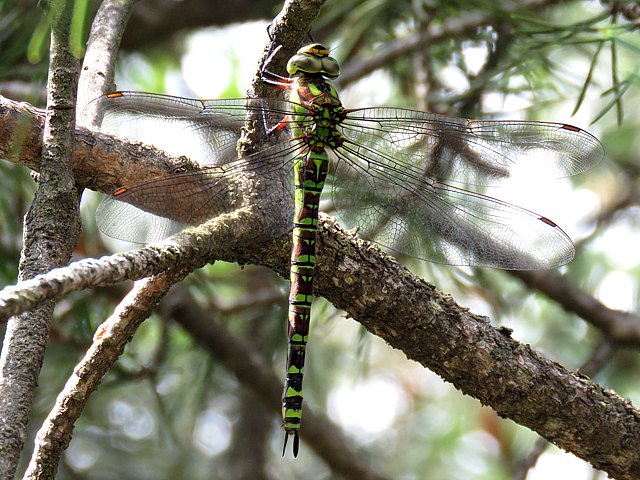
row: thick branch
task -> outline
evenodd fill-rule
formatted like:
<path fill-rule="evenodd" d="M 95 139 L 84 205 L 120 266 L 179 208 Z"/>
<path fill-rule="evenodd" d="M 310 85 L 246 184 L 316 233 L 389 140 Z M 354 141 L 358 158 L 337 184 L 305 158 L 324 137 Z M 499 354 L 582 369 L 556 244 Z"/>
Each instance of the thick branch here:
<path fill-rule="evenodd" d="M 83 187 L 102 192 L 110 193 L 123 184 L 133 184 L 145 179 L 168 174 L 178 170 L 193 170 L 201 167 L 185 157 L 172 157 L 157 149 L 139 144 L 117 141 L 113 137 L 83 128 L 77 128 L 75 132 L 75 144 L 72 152 L 71 161 L 77 185 Z M 23 103 L 17 103 L 0 96 L 0 158 L 21 164 L 35 171 L 40 171 L 40 154 L 45 116 L 45 112 Z"/>
<path fill-rule="evenodd" d="M 607 472 L 614 478 L 631 479 L 640 477 L 640 414 L 629 402 L 538 354 L 528 346 L 519 343 L 503 331 L 492 327 L 487 319 L 458 306 L 450 297 L 446 296 L 361 240 L 355 239 L 325 218 L 319 238 L 317 292 L 365 326 L 368 330 L 384 339 L 392 346 L 401 350 L 410 358 L 432 370 L 467 394 L 490 406 L 500 415 L 530 428 L 557 445 Z M 273 244 L 268 250 L 260 249 L 255 256 L 242 257 L 238 259 L 264 264 L 284 274 L 287 270 L 287 249 Z"/>
<path fill-rule="evenodd" d="M 110 192 L 122 184 L 134 184 L 145 179 L 173 172 L 178 168 L 194 169 L 199 167 L 185 157 L 176 158 L 150 147 L 116 140 L 112 137 L 80 128 L 76 132 L 76 143 L 72 161 L 78 185 L 104 192 Z M 610 340 L 627 345 L 640 345 L 640 319 L 637 315 L 608 308 L 592 296 L 561 277 L 550 273 L 519 273 L 513 273 L 534 288 L 539 289 L 562 304 L 564 308 L 579 315 L 588 322 L 603 330 Z M 38 148 L 41 144 L 40 136 L 44 113 L 24 105 L 0 98 L 0 156 L 34 169 L 39 170 Z M 22 143 L 22 150 L 16 150 L 14 145 Z"/>
<path fill-rule="evenodd" d="M 42 147 L 34 153 L 42 155 L 40 180 L 34 199 L 25 218 L 23 250 L 21 256 L 19 278 L 23 280 L 68 262 L 74 249 L 80 232 L 79 201 L 70 160 L 73 147 L 75 123 L 75 96 L 79 64 L 70 51 L 70 30 L 73 1 L 56 2 L 49 13 L 52 23 L 49 76 L 47 86 L 47 115 L 42 132 Z M 13 478 L 24 442 L 33 399 L 45 351 L 54 304 L 45 301 L 31 312 L 12 318 L 8 324 L 0 360 L 0 478 Z"/>
<path fill-rule="evenodd" d="M 586 460 L 617 478 L 626 479 L 636 478 L 640 473 L 640 415 L 629 403 L 612 393 L 534 352 L 531 348 L 512 339 L 502 330 L 494 329 L 485 317 L 474 315 L 423 281 L 365 242 L 351 236 L 323 217 L 318 244 L 318 271 L 315 293 L 327 298 L 337 307 L 345 310 L 369 330 L 404 352 L 408 357 L 431 369 L 463 391 L 490 406 L 500 414 L 532 429 L 562 448 Z M 222 260 L 265 265 L 284 276 L 288 271 L 289 239 L 285 237 L 264 245 L 241 249 L 229 248 L 227 244 L 208 245 L 207 250 L 211 256 Z"/>
<path fill-rule="evenodd" d="M 322 6 L 326 0 L 287 0 L 279 14 L 274 18 L 269 31 L 271 42 L 265 49 L 258 71 L 253 80 L 249 96 L 271 96 L 279 90 L 262 80 L 262 70 L 267 66 L 264 62 L 276 47 L 282 47 L 278 55 L 268 67 L 271 72 L 282 74 L 286 73 L 285 66 L 287 61 L 307 38 L 312 23 L 318 15 Z"/>

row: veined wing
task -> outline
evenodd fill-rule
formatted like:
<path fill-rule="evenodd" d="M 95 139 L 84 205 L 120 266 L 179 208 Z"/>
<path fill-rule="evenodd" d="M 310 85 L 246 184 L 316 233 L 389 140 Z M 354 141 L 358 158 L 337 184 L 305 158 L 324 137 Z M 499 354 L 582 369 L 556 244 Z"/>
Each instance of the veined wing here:
<path fill-rule="evenodd" d="M 148 243 L 161 240 L 180 231 L 189 226 L 196 226 L 221 214 L 230 212 L 240 207 L 246 200 L 236 183 L 246 181 L 249 176 L 253 177 L 251 181 L 264 190 L 277 190 L 278 201 L 293 207 L 292 170 L 293 164 L 291 158 L 296 150 L 304 147 L 301 143 L 293 141 L 278 145 L 222 166 L 178 173 L 150 179 L 131 186 L 120 188 L 101 203 L 96 211 L 96 222 L 101 232 L 114 238 L 137 243 Z M 285 221 L 280 218 L 272 234 L 277 235 L 285 232 L 290 228 L 292 215 L 288 215 Z"/>
<path fill-rule="evenodd" d="M 225 197 L 226 187 L 220 180 L 224 175 L 223 168 L 212 167 L 201 170 L 185 172 L 155 178 L 127 187 L 120 188 L 101 203 L 96 211 L 96 221 L 99 228 L 103 233 L 117 239 L 139 243 L 147 243 L 161 240 L 170 235 L 177 233 L 190 225 L 196 225 L 215 215 L 218 207 L 224 211 Z"/>
<path fill-rule="evenodd" d="M 349 110 L 342 126 L 344 136 L 354 142 L 353 148 L 360 155 L 368 158 L 372 166 L 403 171 L 412 176 L 447 180 L 468 185 L 491 185 L 510 177 L 518 167 L 531 171 L 541 172 L 550 177 L 560 178 L 577 174 L 591 168 L 600 162 L 604 155 L 604 149 L 598 140 L 586 131 L 569 125 L 548 122 L 469 120 L 410 110 L 390 108 L 366 108 Z"/>
<path fill-rule="evenodd" d="M 247 99 L 202 100 L 139 92 L 117 92 L 100 98 L 102 112 L 104 113 L 101 129 L 105 132 L 153 145 L 173 155 L 185 155 L 204 166 L 218 166 L 237 160 L 236 145 L 248 114 L 255 112 L 264 124 L 265 131 L 278 124 L 290 110 L 286 101 L 271 99 Z"/>
<path fill-rule="evenodd" d="M 289 139 L 287 131 L 277 132 L 279 143 L 254 155 L 238 159 L 236 153 L 236 144 L 248 113 L 252 115 L 268 131 L 278 124 L 289 111 L 287 101 L 261 99 L 201 100 L 133 92 L 120 92 L 103 98 L 105 117 L 103 124 L 107 132 L 121 135 L 134 140 L 144 141 L 177 155 L 190 155 L 204 165 L 218 165 L 196 171 L 182 172 L 155 178 L 117 190 L 112 196 L 105 199 L 96 212 L 97 223 L 101 231 L 111 237 L 138 243 L 147 243 L 159 240 L 238 207 L 239 199 L 234 197 L 232 185 L 234 176 L 251 175 L 266 177 L 290 166 L 291 153 L 302 147 L 301 141 Z M 289 185 L 285 182 L 282 201 L 293 203 Z"/>
<path fill-rule="evenodd" d="M 560 177 L 574 174 L 590 168 L 601 160 L 604 152 L 600 143 L 585 131 L 560 123 L 471 121 L 400 109 L 372 108 L 349 111 L 343 125 L 343 134 L 347 141 L 335 152 L 338 158 L 333 179 L 333 203 L 340 218 L 348 225 L 357 225 L 364 236 L 395 251 L 438 263 L 530 270 L 551 268 L 567 263 L 574 257 L 574 247 L 568 236 L 551 220 L 503 201 L 439 181 L 442 177 L 469 184 L 485 184 L 509 177 L 514 167 L 524 162 L 540 162 L 547 173 Z"/>
<path fill-rule="evenodd" d="M 333 183 L 332 198 L 338 216 L 346 225 L 358 225 L 362 236 L 395 251 L 433 262 L 454 265 L 486 266 L 504 269 L 527 270 L 548 269 L 568 263 L 574 256 L 574 247 L 569 237 L 552 221 L 530 211 L 485 195 L 427 179 L 419 181 L 403 172 L 395 172 L 391 178 L 385 171 L 368 171 L 368 175 L 362 173 L 367 166 L 365 160 L 354 155 L 348 148 L 340 152 Z"/>

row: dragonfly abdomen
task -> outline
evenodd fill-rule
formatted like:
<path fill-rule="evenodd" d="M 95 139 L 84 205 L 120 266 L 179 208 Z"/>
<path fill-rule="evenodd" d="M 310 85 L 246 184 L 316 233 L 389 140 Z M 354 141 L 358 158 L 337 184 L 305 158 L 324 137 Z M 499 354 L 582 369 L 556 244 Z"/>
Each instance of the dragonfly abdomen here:
<path fill-rule="evenodd" d="M 316 263 L 316 238 L 320 197 L 328 171 L 329 158 L 326 151 L 309 149 L 304 157 L 295 160 L 295 212 L 291 260 L 289 308 L 288 319 L 288 353 L 285 385 L 282 399 L 283 423 L 286 435 L 294 435 L 294 455 L 297 455 L 298 436 L 301 420 L 303 396 L 302 386 L 306 346 L 308 338 L 313 292 L 314 271 Z"/>

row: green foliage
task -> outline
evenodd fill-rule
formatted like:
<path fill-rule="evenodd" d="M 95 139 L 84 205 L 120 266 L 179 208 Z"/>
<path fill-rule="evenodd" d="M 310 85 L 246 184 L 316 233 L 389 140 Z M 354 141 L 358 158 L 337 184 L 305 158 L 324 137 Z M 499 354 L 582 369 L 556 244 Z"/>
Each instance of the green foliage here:
<path fill-rule="evenodd" d="M 0 4 L 0 50 L 2 54 L 0 58 L 0 81 L 20 79 L 29 81 L 40 82 L 46 77 L 46 65 L 32 65 L 42 58 L 42 54 L 38 54 L 35 58 L 27 54 L 34 48 L 32 44 L 43 44 L 34 38 L 46 36 L 46 20 L 39 10 L 23 2 L 17 1 L 7 1 Z M 28 57 L 36 62 L 26 62 Z M 40 45 L 39 50 L 43 49 Z"/>
<path fill-rule="evenodd" d="M 0 160 L 0 189 L 5 192 L 10 192 L 10 195 L 0 195 L 0 283 L 4 285 L 14 283 L 17 277 L 17 271 L 22 232 L 22 219 L 28 208 L 28 203 L 32 197 L 34 190 L 33 182 L 29 177 L 29 173 L 22 167 Z"/>

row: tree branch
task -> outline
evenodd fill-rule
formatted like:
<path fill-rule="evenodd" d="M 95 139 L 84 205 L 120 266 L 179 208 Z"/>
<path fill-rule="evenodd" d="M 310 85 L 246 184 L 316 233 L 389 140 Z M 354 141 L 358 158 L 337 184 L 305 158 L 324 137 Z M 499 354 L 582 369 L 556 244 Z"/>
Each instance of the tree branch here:
<path fill-rule="evenodd" d="M 110 193 L 123 184 L 132 184 L 142 180 L 172 173 L 178 170 L 194 170 L 202 167 L 185 157 L 173 157 L 155 148 L 135 143 L 124 142 L 113 137 L 80 127 L 75 130 L 75 145 L 70 157 L 77 185 L 97 191 Z M 41 167 L 40 151 L 42 147 L 42 136 L 46 112 L 24 103 L 13 102 L 0 96 L 0 158 L 20 164 L 36 171 L 40 171 Z"/>
<path fill-rule="evenodd" d="M 627 479 L 635 478 L 640 472 L 640 414 L 627 401 L 536 353 L 531 348 L 512 339 L 501 330 L 493 328 L 485 317 L 475 315 L 457 305 L 451 298 L 438 292 L 435 287 L 417 278 L 366 242 L 352 237 L 323 215 L 320 227 L 318 243 L 318 271 L 315 293 L 326 298 L 394 347 L 402 350 L 408 357 L 431 369 L 463 391 L 490 406 L 500 415 L 530 428 L 562 448 L 588 461 L 616 478 Z M 284 276 L 288 271 L 290 242 L 287 237 L 249 248 L 231 248 L 228 243 L 207 244 L 202 232 L 194 236 L 193 241 L 200 241 L 208 256 L 231 262 L 260 264 L 271 268 Z M 184 247 L 174 247 L 177 253 Z"/>
<path fill-rule="evenodd" d="M 633 313 L 609 308 L 590 294 L 581 289 L 564 276 L 552 271 L 511 271 L 511 275 L 521 280 L 526 285 L 543 293 L 554 300 L 566 310 L 576 314 L 602 331 L 606 338 L 619 345 L 634 346 L 640 346 L 640 317 Z"/>
<path fill-rule="evenodd" d="M 324 217 L 319 238 L 319 259 L 316 293 L 324 296 L 411 358 L 430 368 L 465 392 L 492 406 L 498 413 L 533 429 L 552 441 L 618 478 L 636 478 L 640 473 L 638 454 L 638 413 L 627 402 L 544 358 L 489 325 L 487 320 L 463 309 L 430 285 L 414 277 L 387 257 L 346 233 Z M 74 167 L 80 172 L 78 183 L 86 182 L 103 191 L 109 191 L 119 184 L 131 183 L 175 169 L 174 164 L 183 160 L 164 156 L 159 166 L 152 159 L 159 154 L 152 149 L 118 142 L 109 137 L 79 130 Z M 244 217 L 219 224 L 222 232 L 215 242 L 207 240 L 209 226 L 196 229 L 181 240 L 191 239 L 198 248 L 172 245 L 170 252 L 176 266 L 186 259 L 206 253 L 207 257 L 266 265 L 284 275 L 288 272 L 289 240 L 285 237 L 269 243 L 249 248 L 233 247 L 236 227 L 249 228 L 256 215 L 247 210 Z M 36 129 L 37 114 L 3 102 L 0 112 L 0 153 L 5 152 L 17 162 L 29 157 L 30 141 L 23 142 L 22 152 L 11 151 L 10 145 L 20 135 L 29 140 Z M 31 304 L 38 304 L 42 298 L 53 298 L 73 289 L 85 288 L 103 281 L 82 273 L 71 283 L 59 276 L 64 269 L 32 282 L 41 289 L 38 298 L 26 289 Z M 119 256 L 129 262 L 136 262 L 138 253 L 143 252 L 152 260 L 152 264 L 127 272 L 128 266 L 109 279 L 139 277 L 166 267 L 159 263 L 165 251 L 155 246 Z M 92 260 L 93 272 L 102 272 L 104 263 L 117 257 Z M 26 118 L 21 129 L 3 126 Z M 155 165 L 155 174 L 135 164 Z M 114 165 L 118 172 L 105 167 L 99 158 Z"/>
<path fill-rule="evenodd" d="M 56 403 L 41 427 L 36 437 L 35 448 L 24 478 L 50 479 L 54 478 L 62 454 L 69 444 L 75 422 L 83 411 L 90 396 L 97 388 L 104 376 L 109 372 L 140 325 L 151 313 L 160 299 L 174 283 L 183 279 L 192 269 L 183 267 L 138 282 L 116 309 L 112 316 L 103 323 L 94 336 L 94 341 L 58 396 Z"/>
<path fill-rule="evenodd" d="M 605 365 L 610 359 L 615 350 L 613 345 L 608 341 L 604 341 L 599 344 L 592 352 L 589 358 L 579 369 L 582 374 L 592 376 L 596 375 Z M 514 466 L 511 480 L 526 480 L 528 473 L 534 466 L 539 458 L 546 450 L 550 443 L 546 439 L 541 437 L 535 443 L 529 454 Z"/>
<path fill-rule="evenodd" d="M 124 30 L 135 3 L 135 0 L 104 0 L 101 5 L 93 21 L 78 87 L 78 123 L 88 127 L 100 125 L 101 121 L 98 110 L 99 102 L 91 102 L 101 96 L 115 90 L 114 85 L 116 58 Z"/>
<path fill-rule="evenodd" d="M 47 106 L 47 115 L 42 134 L 40 181 L 32 204 L 25 218 L 24 239 L 19 276 L 22 280 L 67 263 L 73 252 L 80 232 L 79 199 L 70 162 L 75 130 L 75 96 L 79 64 L 70 51 L 70 29 L 73 1 L 57 2 L 48 13 L 52 24 Z M 0 361 L 0 438 L 0 478 L 13 478 L 24 442 L 33 399 L 45 351 L 54 304 L 50 302 L 44 302 L 31 312 L 12 318 L 7 326 Z"/>

